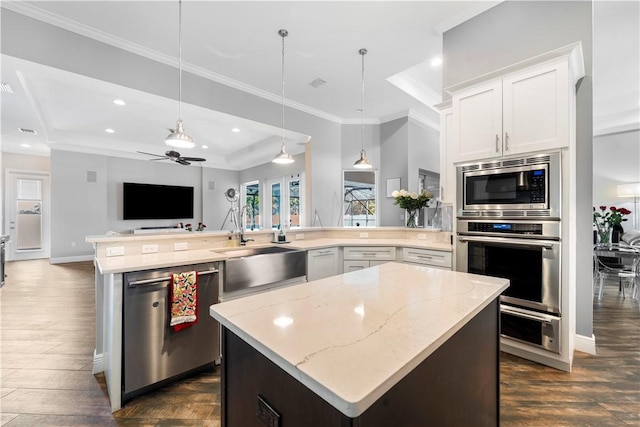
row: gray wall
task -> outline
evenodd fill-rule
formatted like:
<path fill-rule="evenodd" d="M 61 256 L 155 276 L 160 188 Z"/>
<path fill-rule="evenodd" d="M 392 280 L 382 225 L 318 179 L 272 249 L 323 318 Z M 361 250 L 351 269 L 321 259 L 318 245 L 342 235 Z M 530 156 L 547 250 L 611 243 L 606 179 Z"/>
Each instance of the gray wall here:
<path fill-rule="evenodd" d="M 470 20 L 446 32 L 443 38 L 443 84 L 445 88 L 452 85 L 578 41 L 582 42 L 586 73 L 577 90 L 577 168 L 576 180 L 581 183 L 577 190 L 576 212 L 578 238 L 575 243 L 577 262 L 577 305 L 576 334 L 592 337 L 593 324 L 591 263 L 592 253 L 592 186 L 592 134 L 592 3 L 585 1 L 506 1 Z M 451 98 L 446 92 L 442 98 Z"/>
<path fill-rule="evenodd" d="M 235 171 L 177 165 L 172 163 L 152 162 L 56 150 L 51 150 L 51 259 L 57 259 L 90 255 L 94 252 L 92 246 L 84 241 L 87 235 L 102 235 L 108 231 L 127 232 L 141 227 L 174 225 L 181 220 L 122 220 L 122 182 L 131 182 L 190 186 L 194 187 L 194 219 L 187 218 L 183 221 L 193 223 L 204 222 L 209 230 L 215 230 L 219 228 L 229 207 L 223 192 L 230 187 L 237 187 L 239 174 Z M 96 172 L 97 182 L 89 182 L 86 175 L 88 171 Z M 209 189 L 209 182 L 214 182 L 213 190 Z"/>
<path fill-rule="evenodd" d="M 393 198 L 386 198 L 386 180 L 390 178 L 401 178 L 400 188 L 410 191 L 414 191 L 418 188 L 409 188 L 408 174 L 409 166 L 408 156 L 409 150 L 409 119 L 406 117 L 383 123 L 380 127 L 380 153 L 385 162 L 381 165 L 379 181 L 385 190 L 382 194 L 379 200 L 378 207 L 380 214 L 380 223 L 387 226 L 400 226 L 404 225 L 404 213 L 398 206 L 393 204 Z"/>
<path fill-rule="evenodd" d="M 93 248 L 91 244 L 85 242 L 86 235 L 104 234 L 110 228 L 109 213 L 116 210 L 115 206 L 110 206 L 108 198 L 108 157 L 55 150 L 51 150 L 50 164 L 51 168 L 50 190 L 51 194 L 51 225 L 50 256 L 52 260 L 68 257 L 84 256 L 93 254 Z M 97 182 L 87 182 L 87 171 L 96 172 Z"/>
<path fill-rule="evenodd" d="M 634 218 L 638 218 L 640 225 L 640 214 L 637 210 L 633 198 L 618 198 L 617 193 L 617 185 L 640 182 L 640 131 L 635 131 L 599 136 L 594 139 L 593 152 L 593 206 L 597 207 L 603 205 L 628 208 L 632 212 L 627 221 L 622 224 L 625 231 L 633 230 Z"/>

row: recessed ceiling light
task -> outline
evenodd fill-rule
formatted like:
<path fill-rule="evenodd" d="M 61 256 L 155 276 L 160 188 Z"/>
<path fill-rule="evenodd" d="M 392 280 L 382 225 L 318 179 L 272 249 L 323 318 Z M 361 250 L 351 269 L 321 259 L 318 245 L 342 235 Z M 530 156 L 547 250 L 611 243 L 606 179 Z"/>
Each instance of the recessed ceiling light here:
<path fill-rule="evenodd" d="M 31 145 L 24 143 L 19 145 L 22 147 L 27 148 L 31 148 Z"/>
<path fill-rule="evenodd" d="M 236 127 L 235 126 L 232 130 L 232 132 L 236 133 L 240 132 L 240 129 Z"/>
<path fill-rule="evenodd" d="M 210 148 L 206 145 L 202 145 L 201 148 L 206 149 Z"/>
<path fill-rule="evenodd" d="M 438 57 L 436 57 L 431 60 L 431 66 L 435 67 L 439 66 L 443 63 L 442 58 Z"/>
<path fill-rule="evenodd" d="M 124 101 L 120 99 L 116 99 L 112 102 L 115 104 L 119 106 L 123 106 L 126 105 L 125 101 Z"/>
<path fill-rule="evenodd" d="M 105 129 L 105 132 L 108 133 L 112 134 L 115 133 L 115 130 L 111 128 L 109 128 Z"/>

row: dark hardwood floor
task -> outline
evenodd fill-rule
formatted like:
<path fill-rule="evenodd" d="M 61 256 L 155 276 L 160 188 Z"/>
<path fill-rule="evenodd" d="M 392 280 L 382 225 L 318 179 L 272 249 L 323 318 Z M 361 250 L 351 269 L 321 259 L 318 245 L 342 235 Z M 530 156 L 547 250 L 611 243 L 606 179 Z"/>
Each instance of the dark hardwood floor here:
<path fill-rule="evenodd" d="M 1 426 L 219 426 L 220 412 L 219 397 L 219 371 L 202 374 L 135 399 L 115 414 L 111 414 L 102 376 L 91 374 L 95 336 L 94 285 L 94 271 L 91 263 L 76 263 L 51 266 L 47 260 L 7 262 L 7 282 L 0 292 L 0 400 Z M 613 282 L 606 289 L 603 301 L 594 305 L 594 326 L 598 347 L 598 356 L 576 352 L 573 372 L 569 374 L 502 353 L 501 368 L 501 424 L 505 426 L 640 426 L 640 312 L 637 300 L 622 299 Z"/>

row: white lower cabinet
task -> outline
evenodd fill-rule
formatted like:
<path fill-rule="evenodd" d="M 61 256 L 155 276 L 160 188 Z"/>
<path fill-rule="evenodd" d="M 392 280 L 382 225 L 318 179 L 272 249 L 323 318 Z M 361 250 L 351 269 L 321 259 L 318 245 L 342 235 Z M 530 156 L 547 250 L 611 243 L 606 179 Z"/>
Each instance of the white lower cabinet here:
<path fill-rule="evenodd" d="M 451 270 L 452 266 L 452 253 L 450 252 L 426 249 L 412 248 L 402 248 L 402 261 L 406 263 L 425 265 L 427 266 Z"/>
<path fill-rule="evenodd" d="M 310 281 L 341 274 L 339 251 L 336 247 L 329 248 L 315 249 L 307 251 L 307 280 Z"/>
<path fill-rule="evenodd" d="M 362 247 L 344 247 L 344 261 L 343 265 L 345 273 L 377 265 L 396 260 L 396 248 L 394 247 L 360 246 Z"/>

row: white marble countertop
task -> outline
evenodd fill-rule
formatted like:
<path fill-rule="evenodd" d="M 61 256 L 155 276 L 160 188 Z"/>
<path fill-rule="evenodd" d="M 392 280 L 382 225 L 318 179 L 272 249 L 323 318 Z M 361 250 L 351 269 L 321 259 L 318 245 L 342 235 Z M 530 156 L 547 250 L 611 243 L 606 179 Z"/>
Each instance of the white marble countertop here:
<path fill-rule="evenodd" d="M 211 306 L 209 313 L 223 325 L 347 416 L 357 417 L 401 379 L 410 372 L 508 287 L 508 280 L 391 262 L 375 267 L 256 295 Z"/>
<path fill-rule="evenodd" d="M 109 274 L 168 267 L 226 260 L 228 256 L 218 252 L 224 251 L 237 250 L 254 247 L 280 246 L 276 244 L 250 244 L 245 247 L 213 247 L 209 249 L 201 249 L 145 254 L 140 253 L 122 256 L 102 257 L 95 258 L 98 269 L 101 274 Z M 352 239 L 330 238 L 321 238 L 305 240 L 295 240 L 284 245 L 289 248 L 305 250 L 339 246 L 397 246 L 423 248 L 451 252 L 453 247 L 449 244 L 416 239 Z"/>

